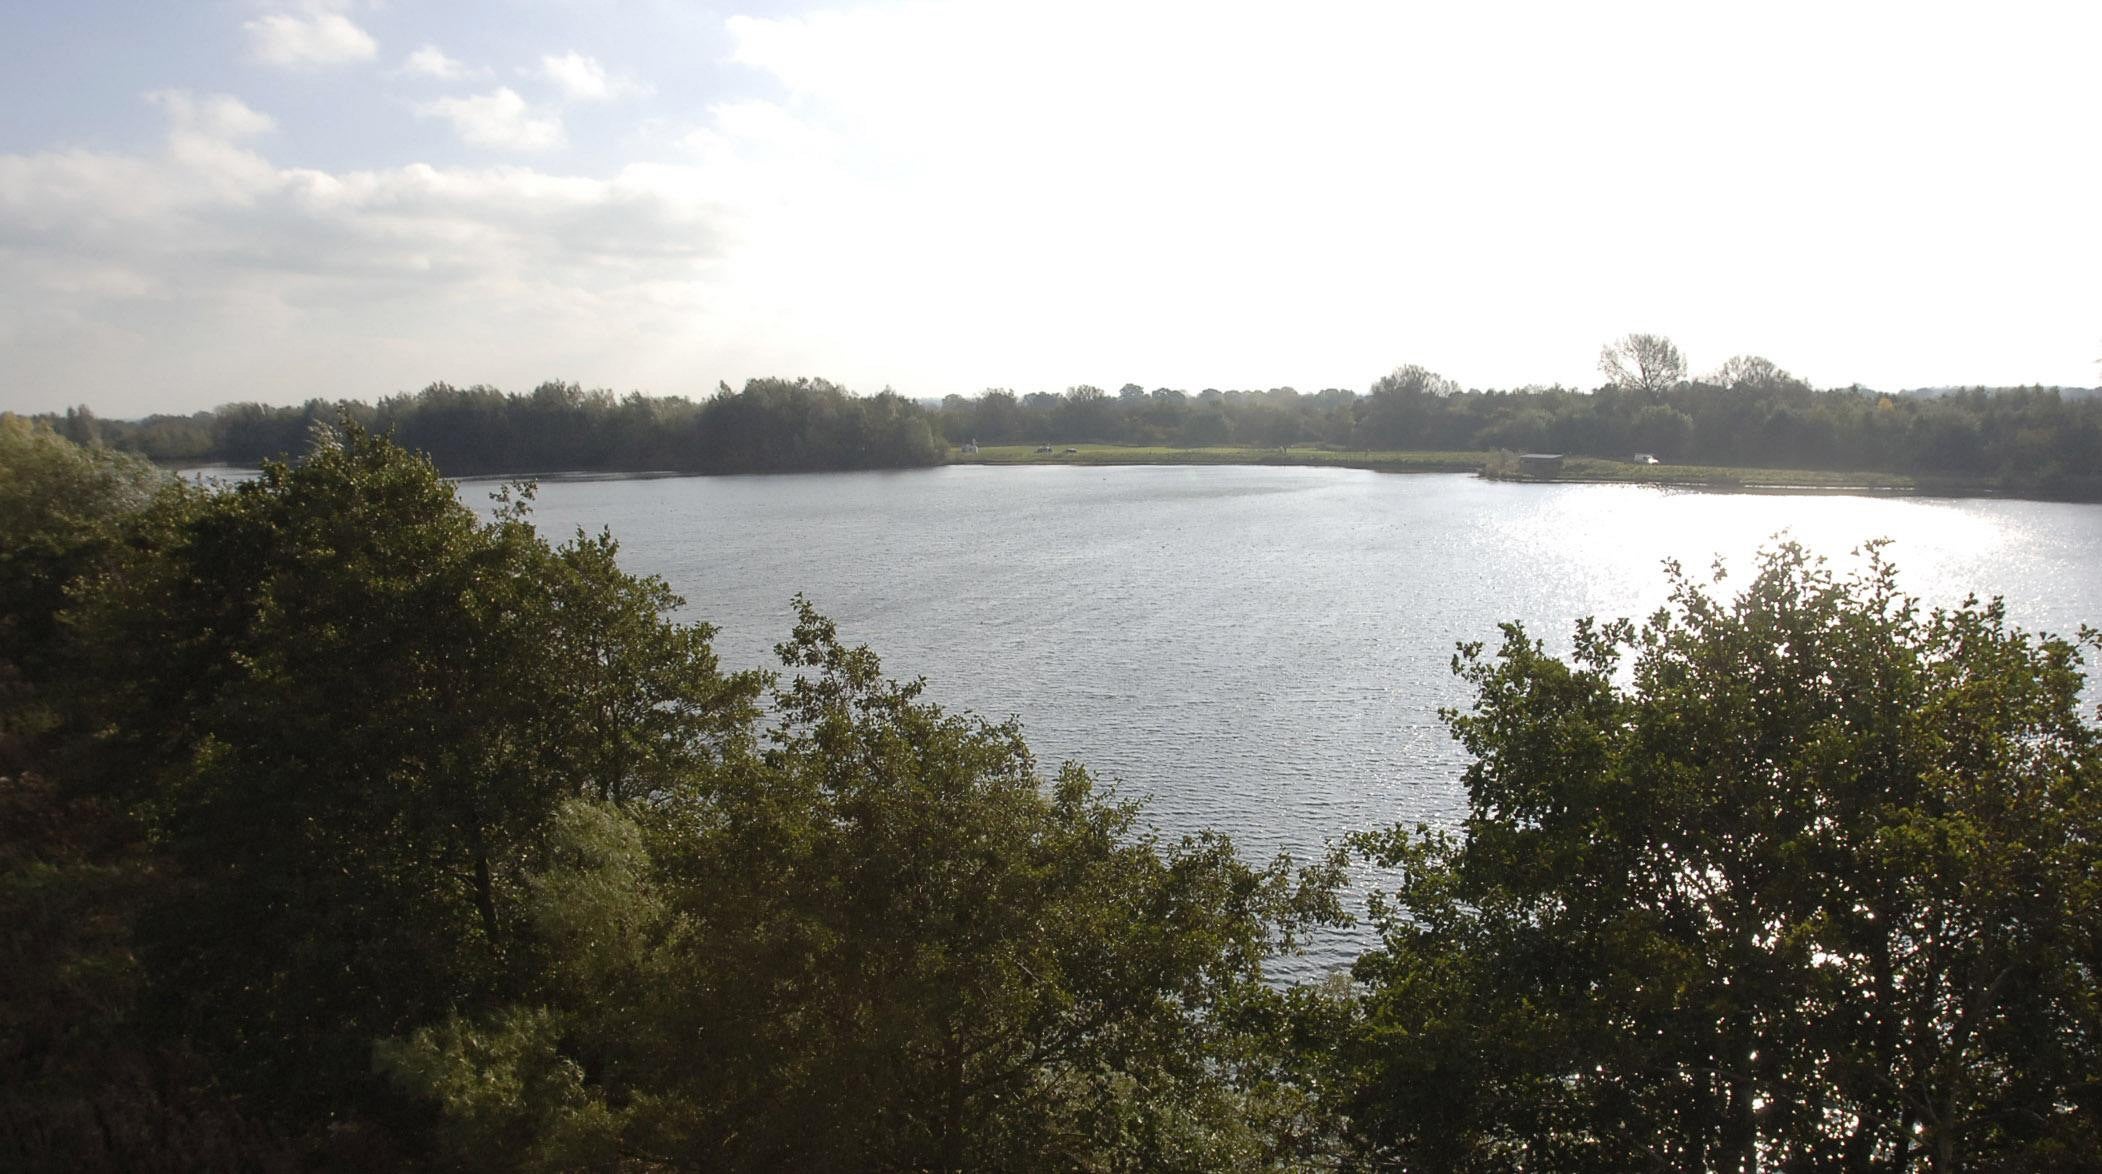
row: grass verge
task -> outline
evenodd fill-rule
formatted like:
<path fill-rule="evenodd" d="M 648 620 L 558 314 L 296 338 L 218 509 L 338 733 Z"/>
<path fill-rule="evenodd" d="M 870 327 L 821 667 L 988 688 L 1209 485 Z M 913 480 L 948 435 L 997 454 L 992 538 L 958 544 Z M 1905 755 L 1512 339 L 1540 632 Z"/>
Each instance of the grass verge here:
<path fill-rule="evenodd" d="M 1296 446 L 1286 449 L 1245 446 L 1224 446 L 1191 448 L 1096 444 L 1054 445 L 1048 454 L 1031 445 L 984 446 L 974 455 L 952 450 L 949 459 L 954 464 L 1011 465 L 1271 465 L 1357 468 L 1396 472 L 1477 472 L 1492 455 L 1486 452 L 1432 452 L 1328 449 L 1312 446 Z"/>
<path fill-rule="evenodd" d="M 1048 446 L 1020 445 L 985 446 L 972 455 L 951 449 L 948 463 L 988 465 L 1257 465 L 1355 468 L 1387 472 L 1474 472 L 1493 479 L 1534 482 L 1623 483 L 1734 492 L 1811 493 L 1969 497 L 1994 496 L 2089 502 L 2102 501 L 2102 475 L 2013 478 L 1925 476 L 1868 471 L 1784 469 L 1662 464 L 1650 465 L 1593 457 L 1567 456 L 1554 476 L 1526 476 L 1515 453 L 1487 451 L 1352 450 L 1309 445 L 1285 449 L 1248 446 L 1177 447 L 1077 444 Z"/>

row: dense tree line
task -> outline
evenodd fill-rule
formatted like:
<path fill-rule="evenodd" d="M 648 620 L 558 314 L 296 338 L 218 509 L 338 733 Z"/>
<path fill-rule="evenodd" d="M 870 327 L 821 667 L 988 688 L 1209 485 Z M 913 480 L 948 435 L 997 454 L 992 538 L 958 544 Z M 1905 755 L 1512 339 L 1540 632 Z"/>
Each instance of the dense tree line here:
<path fill-rule="evenodd" d="M 943 712 L 799 599 L 776 673 L 726 670 L 662 582 L 622 573 L 610 535 L 543 540 L 521 485 L 484 522 L 426 462 L 354 425 L 317 431 L 302 459 L 218 492 L 168 481 L 139 459 L 0 418 L 0 1108 L 0 1165 L 12 1169 L 727 1169 L 2084 1170 L 2102 1151 L 2102 731 L 2082 713 L 2079 645 L 2009 629 L 1996 603 L 1922 614 L 1878 555 L 1851 578 L 1783 546 L 1732 599 L 1675 573 L 1672 603 L 1645 625 L 1584 623 L 1565 662 L 1517 627 L 1455 658 L 1475 701 L 1447 718 L 1472 757 L 1462 824 L 1361 835 L 1352 848 L 1397 879 L 1370 911 L 1381 940 L 1348 974 L 1297 988 L 1266 981 L 1265 963 L 1338 910 L 1342 861 L 1249 863 L 1215 835 L 1162 842 L 1076 765 L 1045 778 L 1016 727 Z"/>
<path fill-rule="evenodd" d="M 704 401 L 585 390 L 573 383 L 546 382 L 527 394 L 512 394 L 482 385 L 463 389 L 441 384 L 371 403 L 312 400 L 292 407 L 239 402 L 189 416 L 151 416 L 136 422 L 100 420 L 84 407 L 47 419 L 59 433 L 79 443 L 108 443 L 165 463 L 217 462 L 250 466 L 303 451 L 314 431 L 345 418 L 430 456 L 447 475 L 576 471 L 672 471 L 694 473 L 789 472 L 923 466 L 939 462 L 944 454 L 926 410 L 891 391 L 860 397 L 824 380 L 754 379 L 736 393 L 725 387 Z"/>
<path fill-rule="evenodd" d="M 1127 385 L 1114 395 L 1092 387 L 1018 396 L 1002 389 L 943 399 L 937 421 L 951 444 L 1104 443 L 1193 447 L 1228 444 L 1264 447 L 1309 444 L 1347 450 L 1548 451 L 1624 460 L 1641 452 L 1678 464 L 1887 472 L 2005 482 L 2011 489 L 2102 497 L 2102 397 L 2068 398 L 2048 389 L 1971 389 L 1933 396 L 1884 394 L 1851 388 L 1819 391 L 1756 358 L 1739 357 L 1707 379 L 1666 378 L 1634 367 L 1619 381 L 1588 391 L 1555 387 L 1473 392 L 1420 367 L 1404 367 L 1376 381 L 1364 396 L 1345 390 L 1185 391 Z"/>
<path fill-rule="evenodd" d="M 889 391 L 861 398 L 823 380 L 754 380 L 699 402 L 546 383 L 526 394 L 440 384 L 373 403 L 312 401 L 287 408 L 240 402 L 197 414 L 109 422 L 82 407 L 43 419 L 76 443 L 107 443 L 168 463 L 213 461 L 247 465 L 302 450 L 311 431 L 344 416 L 430 456 L 448 475 L 572 471 L 763 472 L 922 466 L 941 462 L 947 449 L 964 445 L 1096 443 L 1174 447 L 1319 445 L 1338 450 L 1472 453 L 1546 451 L 1624 460 L 1640 452 L 1673 464 L 1898 473 L 2044 496 L 2102 499 L 2102 395 L 2068 395 L 2046 388 L 1953 389 L 1935 394 L 1887 394 L 1854 387 L 1819 391 L 1761 356 L 1738 356 L 1695 378 L 1670 340 L 1637 333 L 1604 348 L 1599 367 L 1607 382 L 1594 389 L 1471 390 L 1419 366 L 1402 366 L 1360 393 L 1349 388 L 1186 391 L 1126 384 L 1114 393 L 1090 386 L 1019 395 L 1004 389 L 946 397 L 930 408 Z"/>

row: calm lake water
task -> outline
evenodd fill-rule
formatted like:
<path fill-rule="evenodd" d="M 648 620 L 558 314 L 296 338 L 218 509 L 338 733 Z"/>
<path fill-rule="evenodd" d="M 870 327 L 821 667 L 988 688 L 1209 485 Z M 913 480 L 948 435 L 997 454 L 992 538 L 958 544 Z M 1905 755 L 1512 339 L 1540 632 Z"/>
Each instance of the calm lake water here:
<path fill-rule="evenodd" d="M 1145 805 L 1149 821 L 1166 834 L 1217 828 L 1253 857 L 1284 849 L 1304 854 L 1350 831 L 1400 821 L 1451 821 L 1462 811 L 1461 757 L 1436 714 L 1468 699 L 1448 667 L 1458 641 L 1495 641 L 1499 621 L 1516 619 L 1561 652 L 1577 617 L 1644 616 L 1665 601 L 1664 559 L 1704 572 L 1719 555 L 1743 582 L 1758 549 L 1784 533 L 1846 567 L 1864 539 L 1888 538 L 1905 587 L 1928 604 L 1958 604 L 1967 593 L 2002 596 L 2020 626 L 2069 634 L 2102 618 L 2102 507 L 2033 502 L 1707 494 L 1610 485 L 1519 485 L 1470 477 L 1265 467 L 951 468 L 891 473 L 543 481 L 536 516 L 547 537 L 611 527 L 630 571 L 660 575 L 690 602 L 685 616 L 714 623 L 726 666 L 768 665 L 791 624 L 791 596 L 801 591 L 854 642 L 873 646 L 893 677 L 926 676 L 931 699 L 998 719 L 1018 714 L 1042 764 L 1077 759 Z M 1362 930 L 1319 943 L 1299 974 L 1345 962 L 1368 940 Z M 478 503 L 493 484 L 468 481 L 462 495 Z"/>

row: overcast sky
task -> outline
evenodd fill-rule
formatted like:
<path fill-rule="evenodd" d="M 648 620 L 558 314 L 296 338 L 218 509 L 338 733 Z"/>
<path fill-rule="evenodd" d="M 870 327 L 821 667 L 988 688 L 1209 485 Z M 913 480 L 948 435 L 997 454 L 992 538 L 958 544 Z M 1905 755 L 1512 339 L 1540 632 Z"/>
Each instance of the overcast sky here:
<path fill-rule="evenodd" d="M 2102 3 L 1529 4 L 931 3 L 709 5 L 658 0 L 210 0 L 188 3 L 11 0 L 0 22 L 0 409 L 45 410 L 85 402 L 107 416 L 193 410 L 240 399 L 371 398 L 443 380 L 524 390 L 545 379 L 692 396 L 757 375 L 810 375 L 913 395 L 1104 386 L 1359 388 L 1400 363 L 1420 363 L 1474 387 L 1595 383 L 1599 345 L 1632 330 L 1672 336 L 1698 373 L 1741 351 L 1765 355 L 1819 385 L 2095 384 L 2102 337 L 2102 104 L 2096 86 Z"/>

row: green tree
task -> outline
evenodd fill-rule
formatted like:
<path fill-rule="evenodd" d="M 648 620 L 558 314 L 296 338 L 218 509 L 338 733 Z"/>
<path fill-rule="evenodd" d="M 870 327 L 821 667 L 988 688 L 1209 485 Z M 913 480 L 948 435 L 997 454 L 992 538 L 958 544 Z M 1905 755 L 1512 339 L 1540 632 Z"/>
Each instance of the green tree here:
<path fill-rule="evenodd" d="M 352 426 L 342 440 L 222 493 L 171 492 L 149 517 L 132 557 L 96 578 L 78 606 L 77 628 L 93 653 L 90 706 L 104 793 L 132 802 L 173 872 L 142 932 L 157 1007 L 169 1032 L 194 1040 L 230 1083 L 297 1124 L 367 1103 L 372 1043 L 456 1007 L 482 1006 L 522 982 L 526 879 L 556 807 L 569 795 L 635 799 L 719 758 L 744 731 L 757 681 L 720 675 L 702 628 L 676 629 L 661 614 L 678 601 L 659 583 L 621 575 L 607 538 L 552 549 L 534 533 L 518 500 L 483 523 L 426 462 Z"/>
<path fill-rule="evenodd" d="M 1636 411 L 1631 423 L 1632 438 L 1642 450 L 1663 455 L 1666 461 L 1682 461 L 1691 444 L 1694 433 L 1694 423 L 1686 413 L 1664 404 L 1649 404 Z"/>
<path fill-rule="evenodd" d="M 162 476 L 141 458 L 99 446 L 73 443 L 48 425 L 11 414 L 0 414 L 0 716 L 0 735 L 29 718 L 24 710 L 30 691 L 60 672 L 62 634 L 58 622 L 68 585 L 103 559 L 121 539 L 121 521 L 144 507 L 162 482 Z"/>
<path fill-rule="evenodd" d="M 1024 438 L 1025 424 L 1021 406 L 1013 392 L 1005 389 L 987 389 L 975 401 L 978 424 L 976 438 L 989 443 L 1015 442 Z"/>
<path fill-rule="evenodd" d="M 1115 430 L 1116 403 L 1103 389 L 1090 385 L 1068 387 L 1059 412 L 1058 425 L 1062 438 L 1102 443 L 1113 438 Z"/>
<path fill-rule="evenodd" d="M 1727 360 L 1713 373 L 1706 377 L 1705 381 L 1721 388 L 1744 388 L 1758 392 L 1796 391 L 1807 392 L 1810 385 L 1762 356 L 1738 355 Z"/>
<path fill-rule="evenodd" d="M 122 806 L 70 785 L 80 726 L 66 721 L 83 663 L 62 619 L 73 585 L 117 557 L 132 535 L 134 521 L 167 480 L 143 461 L 96 445 L 75 445 L 44 424 L 0 415 L 0 960 L 0 1167 L 26 1171 L 101 1169 L 262 1168 L 290 1163 L 288 1150 L 208 1087 L 207 1070 L 176 1041 L 157 1041 L 140 1029 L 136 1012 L 141 983 L 134 918 L 166 878 Z"/>
<path fill-rule="evenodd" d="M 1839 578 L 1791 545 L 1768 554 L 1745 592 L 1725 602 L 1673 570 L 1672 604 L 1644 625 L 1581 623 L 1567 663 L 1510 625 L 1495 656 L 1469 646 L 1455 662 L 1477 698 L 1450 723 L 1475 760 L 1467 773 L 1468 816 L 1458 835 L 1396 829 L 1361 841 L 1402 879 L 1380 916 L 1384 945 L 1358 963 L 1365 1014 L 1345 1052 L 1357 1083 L 1348 1109 L 1366 1151 L 1381 1163 L 1414 1169 L 1913 1170 L 2088 1168 L 2102 1147 L 2102 1030 L 2096 974 L 2102 931 L 2102 736 L 2081 714 L 2077 646 L 2008 628 L 1998 602 L 1922 614 L 1878 555 L 1858 577 Z"/>
<path fill-rule="evenodd" d="M 782 658 L 793 672 L 774 700 L 780 719 L 762 751 L 698 789 L 651 808 L 570 805 L 532 890 L 535 933 L 554 962 L 538 995 L 479 1017 L 451 1016 L 385 1048 L 382 1062 L 401 1083 L 442 1103 L 458 1154 L 488 1167 L 558 1167 L 609 1154 L 697 1169 L 1222 1168 L 1280 1159 L 1313 1143 L 1308 1099 L 1277 1074 L 1249 1026 L 1274 1017 L 1278 996 L 1262 984 L 1262 964 L 1305 921 L 1334 913 L 1328 872 L 1295 877 L 1284 861 L 1251 869 L 1217 836 L 1164 845 L 1136 831 L 1134 809 L 1101 799 L 1087 773 L 1069 765 L 1047 786 L 1015 727 L 949 715 L 919 698 L 920 685 L 889 682 L 867 649 L 848 648 L 806 604 Z"/>
<path fill-rule="evenodd" d="M 1459 394 L 1458 383 L 1416 364 L 1406 364 L 1374 381 L 1359 423 L 1358 443 L 1365 448 L 1399 448 L 1424 447 L 1435 401 Z"/>

